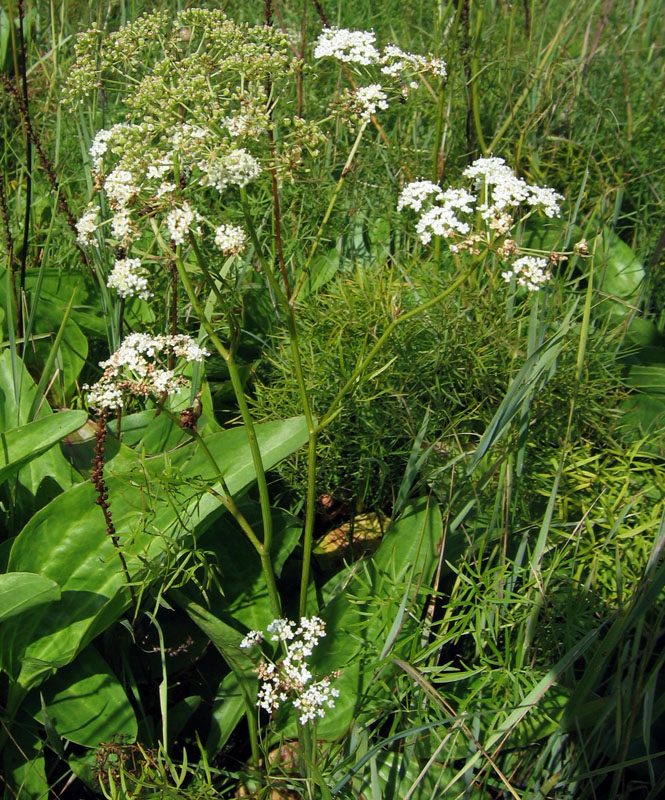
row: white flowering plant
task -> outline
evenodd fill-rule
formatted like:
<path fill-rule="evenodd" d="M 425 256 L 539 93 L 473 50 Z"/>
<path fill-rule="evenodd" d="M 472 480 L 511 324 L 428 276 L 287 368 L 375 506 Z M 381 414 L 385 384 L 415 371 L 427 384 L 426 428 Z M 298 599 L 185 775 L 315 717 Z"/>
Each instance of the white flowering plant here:
<path fill-rule="evenodd" d="M 77 42 L 61 94 L 84 166 L 69 243 L 87 274 L 31 269 L 22 287 L 19 247 L 10 255 L 3 315 L 12 359 L 0 352 L 0 382 L 11 374 L 12 385 L 0 397 L 9 429 L 2 479 L 19 477 L 1 497 L 11 531 L 4 556 L 16 581 L 25 581 L 27 609 L 11 607 L 0 634 L 9 720 L 26 697 L 45 719 L 26 752 L 60 751 L 58 736 L 89 750 L 85 764 L 65 748 L 69 761 L 89 782 L 94 751 L 103 793 L 115 797 L 132 771 L 125 756 L 154 763 L 151 748 L 180 748 L 188 759 L 199 736 L 203 772 L 211 759 L 240 786 L 236 796 L 370 796 L 362 772 L 369 759 L 373 790 L 409 754 L 409 786 L 395 784 L 391 796 L 413 796 L 429 770 L 470 776 L 476 760 L 488 753 L 482 662 L 487 624 L 474 642 L 457 605 L 440 606 L 441 586 L 464 559 L 451 593 L 466 608 L 460 586 L 481 587 L 494 552 L 510 560 L 514 529 L 524 529 L 520 559 L 531 549 L 530 532 L 540 527 L 510 500 L 522 484 L 545 385 L 560 367 L 573 310 L 550 340 L 586 242 L 561 250 L 547 246 L 559 233 L 568 246 L 571 228 L 562 218 L 564 182 L 501 136 L 486 147 L 477 107 L 476 41 L 447 40 L 464 28 L 464 2 L 420 54 L 385 41 L 387 26 L 355 31 L 303 14 L 301 34 L 292 35 L 293 9 L 265 3 L 266 24 L 236 23 L 219 10 L 155 11 L 111 30 L 126 4 L 113 4 Z M 73 662 L 94 679 L 94 724 L 77 726 L 80 690 L 67 669 Z M 515 573 L 527 584 L 548 555 L 543 525 L 529 568 Z M 490 611 L 497 624 L 491 652 L 512 651 L 502 609 Z M 510 673 L 516 698 L 538 667 L 536 658 Z M 34 351 L 53 342 L 48 369 L 37 384 Z M 294 754 L 286 788 L 281 780 L 278 748 Z M 443 728 L 451 737 L 423 756 L 421 744 Z M 50 313 L 47 326 L 37 312 L 42 282 Z M 519 172 L 493 153 L 520 152 Z M 581 332 L 590 331 L 592 273 Z M 33 758 L 31 780 L 55 759 Z M 61 404 L 49 387 L 68 374 Z M 183 779 L 170 761 L 163 785 Z M 74 41 L 73 36 L 52 51 L 54 64 Z M 541 605 L 540 581 L 528 598 L 532 609 Z M 27 494 L 35 497 L 34 516 L 23 519 Z M 500 603 L 513 603 L 502 571 Z M 51 414 L 49 407 L 71 403 L 81 410 Z M 426 795 L 448 794 L 437 776 Z M 518 635 L 533 636 L 536 611 Z M 26 441 L 35 442 L 36 464 L 28 463 Z M 576 391 L 584 365 L 582 345 L 577 357 Z M 572 255 L 565 281 L 555 266 Z M 451 681 L 471 695 L 445 695 Z M 554 234 L 536 246 L 535 228 Z M 535 181 L 541 173 L 562 192 Z M 38 258 L 49 254 L 51 228 Z M 500 517 L 503 548 L 494 547 Z M 457 717 L 446 704 L 461 698 Z M 485 457 L 500 439 L 495 462 Z"/>
<path fill-rule="evenodd" d="M 325 636 L 325 622 L 319 617 L 301 617 L 299 624 L 282 618 L 274 620 L 267 626 L 267 632 L 273 642 L 278 642 L 285 654 L 276 662 L 264 655 L 258 664 L 256 672 L 261 683 L 256 704 L 271 714 L 289 700 L 298 712 L 300 725 L 305 725 L 325 716 L 325 708 L 333 709 L 340 692 L 331 685 L 331 678 L 327 676 L 314 682 L 308 660 L 320 640 Z M 251 630 L 240 643 L 241 648 L 252 650 L 264 641 L 263 631 Z"/>
<path fill-rule="evenodd" d="M 429 244 L 435 235 L 447 241 L 450 252 L 457 254 L 468 251 L 473 257 L 495 253 L 506 265 L 501 274 L 505 281 L 515 280 L 518 286 L 525 287 L 530 291 L 536 291 L 551 278 L 550 265 L 566 257 L 563 253 L 533 253 L 517 241 L 519 226 L 533 214 L 540 213 L 549 219 L 560 216 L 563 197 L 552 188 L 531 184 L 518 177 L 502 158 L 492 157 L 477 159 L 462 172 L 468 183 L 467 187 L 442 189 L 438 184 L 425 180 L 412 181 L 401 191 L 397 205 L 398 212 L 407 209 L 417 213 L 416 232 L 422 244 Z"/>
<path fill-rule="evenodd" d="M 427 56 L 405 51 L 391 42 L 379 50 L 374 32 L 325 27 L 315 43 L 314 59 L 334 59 L 348 71 L 353 86 L 347 89 L 330 105 L 349 122 L 366 124 L 380 112 L 388 110 L 391 102 L 403 102 L 424 85 L 429 86 L 428 80 L 440 84 L 447 76 L 447 68 L 444 60 L 431 54 Z M 369 75 L 373 82 L 366 84 Z"/>

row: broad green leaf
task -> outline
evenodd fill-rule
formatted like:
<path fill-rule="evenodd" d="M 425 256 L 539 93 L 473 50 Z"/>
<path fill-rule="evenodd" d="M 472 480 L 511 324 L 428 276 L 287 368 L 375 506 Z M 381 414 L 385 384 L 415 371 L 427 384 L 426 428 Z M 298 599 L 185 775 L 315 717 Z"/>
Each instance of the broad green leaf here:
<path fill-rule="evenodd" d="M 173 706 L 168 709 L 168 728 L 169 748 L 174 744 L 183 729 L 202 702 L 202 697 L 199 695 L 193 695 L 184 698 Z"/>
<path fill-rule="evenodd" d="M 158 455 L 181 445 L 191 439 L 191 435 L 166 414 L 160 412 L 155 408 L 150 408 L 143 411 L 123 416 L 120 423 L 123 444 L 150 455 Z M 205 381 L 201 391 L 201 415 L 197 421 L 197 431 L 205 437 L 222 429 L 214 419 L 209 386 Z M 176 415 L 191 405 L 190 388 L 189 385 L 168 400 L 168 409 Z M 109 429 L 115 436 L 117 429 L 117 419 L 109 421 Z"/>
<path fill-rule="evenodd" d="M 210 591 L 210 610 L 219 616 L 233 617 L 240 625 L 250 629 L 262 628 L 273 619 L 266 585 L 257 553 L 239 527 L 229 516 L 225 515 L 217 524 L 213 524 L 199 540 L 199 546 L 204 550 L 215 554 L 221 573 L 220 581 L 223 588 L 223 597 L 216 591 Z M 272 509 L 273 529 L 273 544 L 271 552 L 275 573 L 278 577 L 286 560 L 297 544 L 302 530 L 302 521 L 280 509 Z M 243 498 L 239 505 L 241 511 L 254 530 L 261 531 L 261 511 L 258 503 L 248 501 Z"/>
<path fill-rule="evenodd" d="M 653 346 L 642 348 L 621 358 L 624 369 L 624 377 L 629 386 L 643 392 L 653 395 L 665 395 L 665 348 Z"/>
<path fill-rule="evenodd" d="M 214 758 L 225 745 L 243 716 L 247 708 L 246 702 L 243 698 L 240 678 L 234 671 L 230 671 L 220 683 L 215 696 L 210 717 L 210 728 L 205 745 L 205 749 L 209 758 Z M 256 693 L 256 686 L 251 687 L 253 697 Z"/>
<path fill-rule="evenodd" d="M 624 316 L 633 311 L 639 299 L 645 277 L 644 267 L 632 249 L 616 235 L 604 231 L 598 238 L 596 249 L 595 281 L 600 292 L 610 296 L 599 305 L 598 312 Z"/>
<path fill-rule="evenodd" d="M 59 494 L 81 480 L 80 476 L 65 459 L 59 447 L 55 446 L 20 468 L 11 482 L 12 496 L 10 505 L 12 512 L 8 526 L 18 532 L 21 522 L 25 522 L 38 510 Z M 11 350 L 5 350 L 0 356 L 0 431 L 7 431 L 31 422 L 29 411 L 37 393 L 36 384 L 19 358 L 13 366 Z M 37 416 L 37 420 L 52 416 L 53 412 L 45 400 L 41 403 Z M 14 378 L 14 365 L 16 369 L 16 386 Z"/>
<path fill-rule="evenodd" d="M 0 8 L 0 71 L 9 76 L 13 75 L 14 67 L 12 53 L 12 40 L 11 31 L 12 23 L 7 13 L 4 8 Z"/>
<path fill-rule="evenodd" d="M 97 282 L 88 275 L 83 276 L 76 270 L 45 269 L 39 270 L 29 270 L 26 274 L 26 291 L 29 297 L 34 291 L 41 271 L 41 287 L 38 314 L 42 308 L 56 308 L 66 306 L 72 295 L 74 288 L 78 286 L 75 303 L 72 312 L 72 318 L 85 335 L 96 338 L 107 339 L 108 330 L 101 304 L 101 295 Z M 133 327 L 138 323 L 154 322 L 154 315 L 147 302 L 133 298 L 125 305 L 125 320 Z M 5 288 L 4 269 L 0 276 L 0 299 L 4 306 Z"/>
<path fill-rule="evenodd" d="M 44 417 L 35 421 L 19 427 L 4 431 L 0 431 L 0 482 L 4 481 L 8 476 L 16 472 L 28 462 L 40 456 L 66 436 L 82 427 L 88 418 L 84 411 L 65 411 Z"/>
<path fill-rule="evenodd" d="M 92 485 L 86 482 L 67 491 L 33 517 L 14 542 L 9 561 L 9 570 L 33 572 L 59 582 L 63 592 L 55 613 L 47 614 L 39 608 L 27 614 L 22 626 L 4 625 L 0 631 L 0 664 L 27 690 L 54 670 L 70 662 L 82 648 L 122 614 L 130 600 L 119 558 L 109 536 L 105 532 L 106 525 Z M 171 536 L 174 540 L 198 526 L 206 527 L 223 511 L 219 500 L 196 485 L 200 482 L 216 483 L 214 471 L 196 441 L 176 451 L 170 467 L 166 456 L 134 461 L 135 469 L 128 472 L 126 458 L 120 459 L 119 474 L 109 473 L 107 481 L 114 524 L 133 579 L 142 576 L 149 562 L 162 556 Z M 232 493 L 237 496 L 251 484 L 255 477 L 247 435 L 240 427 L 205 438 Z M 257 436 L 267 469 L 307 441 L 306 426 L 302 417 L 257 426 Z M 178 508 L 165 497 L 167 492 L 177 489 Z M 172 469 L 173 487 L 165 481 Z"/>
<path fill-rule="evenodd" d="M 520 241 L 523 248 L 537 250 L 545 252 L 552 251 L 560 251 L 567 248 L 571 242 L 575 243 L 583 238 L 584 234 L 582 229 L 576 225 L 571 225 L 567 220 L 534 216 L 527 220 L 524 224 Z"/>
<path fill-rule="evenodd" d="M 661 395 L 654 395 L 639 393 L 634 393 L 621 402 L 623 413 L 619 421 L 617 429 L 623 439 L 632 442 L 641 440 L 642 449 L 661 456 L 665 455 L 665 397 Z"/>
<path fill-rule="evenodd" d="M 332 247 L 326 252 L 316 257 L 310 267 L 309 273 L 298 296 L 299 301 L 303 301 L 309 296 L 315 293 L 333 278 L 340 268 L 340 255 L 337 247 Z"/>
<path fill-rule="evenodd" d="M 10 622 L 0 627 L 0 658 L 3 667 L 26 689 L 37 683 L 58 667 L 68 664 L 93 636 L 117 619 L 127 605 L 129 598 L 121 565 L 110 537 L 106 534 L 103 513 L 97 505 L 95 489 L 90 483 L 83 483 L 64 493 L 35 515 L 15 540 L 9 560 L 9 570 L 34 572 L 57 582 L 62 590 L 61 601 L 48 608 L 40 607 L 21 616 L 21 625 Z M 116 502 L 115 507 L 127 515 L 129 511 Z M 138 502 L 140 493 L 136 487 L 134 501 Z M 122 515 L 118 514 L 118 522 L 122 527 Z"/>
<path fill-rule="evenodd" d="M 46 378 L 46 386 L 53 380 L 49 394 L 54 398 L 54 404 L 64 406 L 69 400 L 76 389 L 79 376 L 88 356 L 88 344 L 87 339 L 70 313 L 64 325 L 59 345 L 56 352 L 52 371 L 44 372 L 49 366 L 48 361 L 51 356 L 63 322 L 63 315 L 71 298 L 65 303 L 59 303 L 55 306 L 40 301 L 33 332 L 37 336 L 32 346 L 26 350 L 26 364 Z"/>
<path fill-rule="evenodd" d="M 176 590 L 169 593 L 169 597 L 185 610 L 192 620 L 210 639 L 222 656 L 231 670 L 231 675 L 220 684 L 215 703 L 217 712 L 206 748 L 209 753 L 217 752 L 226 742 L 245 712 L 254 708 L 257 694 L 257 680 L 254 674 L 254 663 L 247 652 L 239 647 L 244 634 L 212 614 L 182 590 Z"/>
<path fill-rule="evenodd" d="M 79 654 L 73 662 L 59 671 L 43 685 L 42 692 L 47 713 L 58 734 L 67 740 L 89 747 L 98 747 L 100 743 L 120 739 L 127 743 L 135 741 L 137 731 L 137 724 L 134 712 L 121 685 L 105 661 L 93 647 L 89 646 Z M 36 717 L 41 720 L 43 715 L 39 712 Z"/>
<path fill-rule="evenodd" d="M 22 613 L 33 607 L 59 600 L 60 596 L 60 588 L 56 582 L 37 574 L 21 572 L 14 572 L 0 575 L 0 623 Z"/>

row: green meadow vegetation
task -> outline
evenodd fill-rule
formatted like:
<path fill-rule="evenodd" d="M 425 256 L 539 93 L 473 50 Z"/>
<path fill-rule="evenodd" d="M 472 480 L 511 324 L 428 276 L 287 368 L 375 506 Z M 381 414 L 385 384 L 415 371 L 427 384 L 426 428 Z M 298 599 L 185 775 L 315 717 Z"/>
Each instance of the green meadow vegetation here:
<path fill-rule="evenodd" d="M 526 0 L 178 2 L 2 0 L 0 16 L 0 785 L 4 800 L 261 798 L 267 800 L 453 800 L 657 799 L 665 793 L 665 9 L 662 0 Z"/>

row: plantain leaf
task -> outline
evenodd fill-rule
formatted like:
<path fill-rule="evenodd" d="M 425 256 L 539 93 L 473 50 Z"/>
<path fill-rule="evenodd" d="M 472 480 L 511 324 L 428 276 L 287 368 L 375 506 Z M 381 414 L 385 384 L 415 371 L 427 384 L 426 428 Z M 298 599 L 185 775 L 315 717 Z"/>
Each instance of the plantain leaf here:
<path fill-rule="evenodd" d="M 56 582 L 37 574 L 22 572 L 14 572 L 0 575 L 0 622 L 23 613 L 33 607 L 59 600 L 60 596 L 60 588 Z"/>
<path fill-rule="evenodd" d="M 50 793 L 48 781 L 45 772 L 45 762 L 42 741 L 33 722 L 31 726 L 21 719 L 19 724 L 13 724 L 10 737 L 5 745 L 2 754 L 3 763 L 2 778 L 2 785 L 7 788 L 3 796 L 8 799 L 15 798 L 22 800 L 46 800 Z"/>
<path fill-rule="evenodd" d="M 598 291 L 609 296 L 599 304 L 596 312 L 607 313 L 617 316 L 624 316 L 634 311 L 639 299 L 645 277 L 645 268 L 631 248 L 617 236 L 606 230 L 599 235 L 595 251 L 596 253 L 595 279 Z"/>
<path fill-rule="evenodd" d="M 399 519 L 390 525 L 376 554 L 353 565 L 346 575 L 336 577 L 323 592 L 328 601 L 321 615 L 327 623 L 327 636 L 320 642 L 313 659 L 317 675 L 325 675 L 342 668 L 342 676 L 334 683 L 340 692 L 335 708 L 327 711 L 325 718 L 317 723 L 317 735 L 331 740 L 345 734 L 356 713 L 355 702 L 369 689 L 378 660 L 392 651 L 413 627 L 412 618 L 405 610 L 411 607 L 411 614 L 417 616 L 419 586 L 428 587 L 437 561 L 437 550 L 443 531 L 440 511 L 437 505 L 424 498 L 411 504 Z"/>
<path fill-rule="evenodd" d="M 93 647 L 89 646 L 79 654 L 73 662 L 59 671 L 43 685 L 42 692 L 47 713 L 58 734 L 69 741 L 89 747 L 98 747 L 100 743 L 120 739 L 127 743 L 135 741 L 137 733 L 137 720 L 124 690 L 106 662 Z M 41 710 L 36 716 L 41 722 L 43 717 Z"/>
<path fill-rule="evenodd" d="M 35 459 L 22 466 L 3 490 L 7 490 L 11 486 L 12 495 L 7 505 L 12 509 L 7 528 L 16 532 L 38 510 L 63 491 L 68 489 L 80 481 L 81 477 L 66 460 L 58 447 L 54 446 Z M 31 422 L 29 411 L 37 395 L 36 385 L 20 359 L 12 360 L 12 351 L 6 350 L 0 356 L 0 431 L 8 431 Z M 53 417 L 53 412 L 47 402 L 40 398 L 39 409 L 36 416 L 37 420 Z"/>
<path fill-rule="evenodd" d="M 88 418 L 84 411 L 65 411 L 56 414 L 45 416 L 40 419 L 22 426 L 4 431 L 0 430 L 0 483 L 16 472 L 27 463 L 39 457 L 65 437 L 82 427 Z"/>
<path fill-rule="evenodd" d="M 179 606 L 185 610 L 195 624 L 207 635 L 229 666 L 231 672 L 219 686 L 214 708 L 214 720 L 206 748 L 211 755 L 219 751 L 228 739 L 245 712 L 254 707 L 257 690 L 257 680 L 253 674 L 254 663 L 246 651 L 239 647 L 244 635 L 234 627 L 212 614 L 183 590 L 174 590 L 168 594 Z"/>
<path fill-rule="evenodd" d="M 14 542 L 9 560 L 9 571 L 32 572 L 55 580 L 62 588 L 61 600 L 52 610 L 34 609 L 22 616 L 22 625 L 5 624 L 0 631 L 0 664 L 24 690 L 36 685 L 56 669 L 72 661 L 80 650 L 121 615 L 131 601 L 117 551 L 107 533 L 102 511 L 96 504 L 95 488 L 88 482 L 66 491 L 33 517 Z M 202 531 L 224 510 L 219 500 L 199 487 L 199 482 L 211 482 L 220 493 L 214 470 L 196 441 L 176 451 L 172 462 L 165 456 L 142 460 L 136 455 L 133 470 L 127 470 L 127 457 L 120 458 L 119 474 L 110 473 L 107 479 L 114 524 L 132 579 L 142 578 L 150 565 L 161 559 L 170 541 L 199 526 Z M 256 479 L 247 434 L 240 427 L 209 436 L 206 441 L 232 493 L 238 495 Z M 257 426 L 257 437 L 266 469 L 307 441 L 306 425 L 302 417 Z M 177 509 L 167 495 L 178 491 Z M 170 473 L 173 483 L 166 481 Z"/>

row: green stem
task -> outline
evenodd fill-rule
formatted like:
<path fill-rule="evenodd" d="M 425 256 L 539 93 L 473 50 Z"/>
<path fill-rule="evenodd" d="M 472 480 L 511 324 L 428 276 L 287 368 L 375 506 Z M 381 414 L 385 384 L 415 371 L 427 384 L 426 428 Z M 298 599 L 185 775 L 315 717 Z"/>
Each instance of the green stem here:
<path fill-rule="evenodd" d="M 197 442 L 213 469 L 216 479 L 221 485 L 223 494 L 219 493 L 212 487 L 206 487 L 206 491 L 218 499 L 227 509 L 231 514 L 256 551 L 260 559 L 264 576 L 268 590 L 272 611 L 276 618 L 281 615 L 281 606 L 271 559 L 267 553 L 263 544 L 259 539 L 244 515 L 238 507 L 235 501 L 217 462 L 200 433 L 195 428 L 187 428 L 187 430 Z M 171 410 L 158 400 L 154 399 L 157 407 L 176 424 L 180 425 L 179 418 Z"/>
<path fill-rule="evenodd" d="M 301 574 L 299 613 L 301 617 L 306 615 L 307 609 L 307 593 L 309 580 L 313 543 L 313 538 L 315 515 L 317 436 L 317 427 L 314 419 L 304 378 L 302 363 L 300 356 L 296 320 L 293 307 L 288 302 L 286 311 L 295 371 L 301 400 L 308 430 L 308 473 L 305 522 L 303 544 L 303 558 Z"/>
<path fill-rule="evenodd" d="M 251 455 L 256 475 L 262 516 L 263 530 L 263 546 L 265 553 L 269 557 L 272 541 L 272 516 L 265 472 L 253 420 L 245 396 L 241 377 L 231 349 L 227 349 L 216 334 L 211 323 L 207 318 L 194 290 L 186 271 L 178 246 L 175 261 L 179 276 L 184 286 L 195 313 L 200 321 L 213 344 L 226 363 L 234 392 L 249 441 Z"/>
<path fill-rule="evenodd" d="M 315 517 L 316 469 L 316 442 L 317 430 L 306 386 L 300 353 L 295 310 L 293 304 L 282 291 L 264 255 L 250 214 L 245 191 L 241 189 L 241 199 L 245 220 L 257 257 L 273 292 L 281 304 L 285 312 L 299 393 L 308 430 L 308 474 L 305 523 L 303 541 L 303 562 L 301 574 L 301 584 L 299 610 L 300 617 L 306 615 L 307 597 L 307 590 L 309 579 Z"/>
<path fill-rule="evenodd" d="M 335 204 L 358 148 L 367 123 L 365 121 L 361 126 L 344 166 L 340 177 L 334 190 L 323 218 L 315 236 L 310 252 L 290 299 L 290 303 L 293 305 L 308 276 L 312 260 L 315 254 L 326 225 L 329 219 Z"/>
<path fill-rule="evenodd" d="M 480 105 L 478 79 L 479 71 L 478 47 L 482 26 L 484 8 L 482 3 L 477 10 L 476 27 L 473 44 L 473 48 L 471 60 L 471 83 L 472 107 L 475 131 L 478 142 L 484 156 L 489 152 L 483 135 L 480 114 Z"/>
<path fill-rule="evenodd" d="M 349 390 L 360 378 L 362 374 L 396 328 L 400 325 L 444 300 L 465 282 L 475 268 L 475 263 L 461 275 L 443 291 L 430 300 L 410 311 L 403 313 L 391 322 L 363 360 L 356 368 L 335 397 L 327 411 L 318 424 L 317 433 L 326 427 L 336 415 L 338 406 L 345 395 Z"/>

